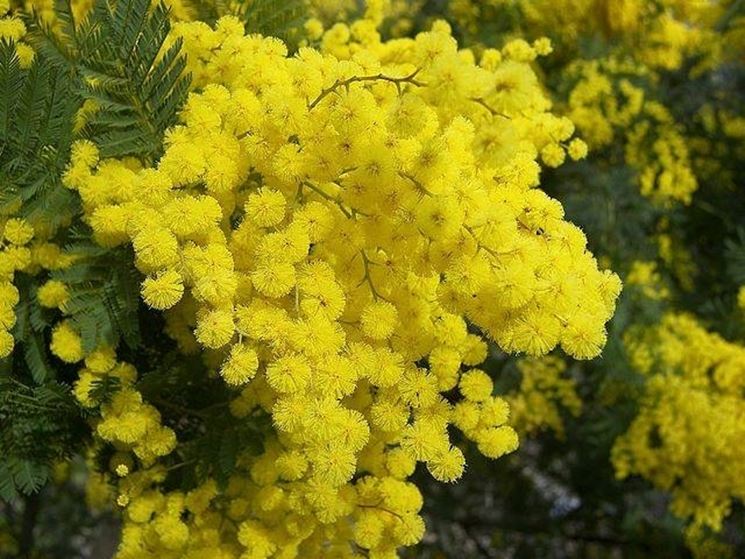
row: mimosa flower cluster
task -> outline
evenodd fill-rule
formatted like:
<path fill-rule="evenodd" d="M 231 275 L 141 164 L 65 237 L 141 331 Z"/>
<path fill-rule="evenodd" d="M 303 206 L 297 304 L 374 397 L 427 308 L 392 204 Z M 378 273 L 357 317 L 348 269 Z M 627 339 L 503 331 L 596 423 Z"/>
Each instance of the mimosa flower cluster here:
<path fill-rule="evenodd" d="M 624 281 L 627 286 L 636 286 L 640 289 L 643 296 L 651 300 L 662 300 L 667 299 L 670 295 L 669 290 L 659 273 L 657 265 L 654 261 L 633 261 Z"/>
<path fill-rule="evenodd" d="M 46 24 L 56 28 L 58 24 L 58 18 L 54 0 L 25 0 L 25 6 L 28 12 L 36 13 L 41 20 Z M 163 4 L 167 6 L 170 11 L 170 17 L 175 20 L 193 20 L 196 16 L 198 12 L 198 8 L 197 3 L 190 0 L 163 0 Z M 90 13 L 94 7 L 96 0 L 70 0 L 71 13 L 75 22 L 81 23 Z"/>
<path fill-rule="evenodd" d="M 324 28 L 329 28 L 340 22 L 354 21 L 363 15 L 363 19 L 373 23 L 378 28 L 386 27 L 389 35 L 396 37 L 404 36 L 409 33 L 414 25 L 414 19 L 418 13 L 426 4 L 425 0 L 367 0 L 363 2 L 358 2 L 354 0 L 307 0 L 308 11 L 311 18 L 305 23 L 304 28 L 310 39 L 318 39 L 323 33 Z"/>
<path fill-rule="evenodd" d="M 449 4 L 450 12 L 459 25 L 477 36 L 485 21 L 494 21 L 512 11 L 516 12 L 521 29 L 528 37 L 534 34 L 550 36 L 560 42 L 565 57 L 580 46 L 579 38 L 594 35 L 601 36 L 620 50 L 633 51 L 640 61 L 651 68 L 666 70 L 678 70 L 687 58 L 695 55 L 701 57 L 698 67 L 709 67 L 730 54 L 726 46 L 742 40 L 742 33 L 723 34 L 716 28 L 728 9 L 727 2 L 700 2 L 696 0 L 558 0 L 492 0 L 485 2 L 470 0 L 451 0 Z"/>
<path fill-rule="evenodd" d="M 585 152 L 569 120 L 554 116 L 528 61 L 551 49 L 548 41 L 514 42 L 480 56 L 459 49 L 444 22 L 415 38 L 383 42 L 370 19 L 331 28 L 321 41 L 321 51 L 303 48 L 291 58 L 280 40 L 245 34 L 239 20 L 226 16 L 213 29 L 200 22 L 176 24 L 174 36 L 182 38 L 196 88 L 181 113 L 182 123 L 167 132 L 164 156 L 151 169 L 129 160 L 100 160 L 94 144 L 78 142 L 63 182 L 79 193 L 96 241 L 105 247 L 132 244 L 146 305 L 165 312 L 168 333 L 186 354 L 199 352 L 236 394 L 229 410 L 239 418 L 269 413 L 274 428 L 260 457 L 245 456 L 225 493 L 216 494 L 211 484 L 190 494 L 160 492 L 163 470 L 150 462 L 172 446 L 151 408 L 129 389 L 107 407 L 98 435 L 141 459 L 118 484 L 118 503 L 127 509 L 120 558 L 165 557 L 395 557 L 398 548 L 422 539 L 421 494 L 408 480 L 419 461 L 441 482 L 458 480 L 465 467 L 463 451 L 451 441 L 448 426 L 454 425 L 487 456 L 496 458 L 518 447 L 506 401 L 493 395 L 492 379 L 479 368 L 491 339 L 507 351 L 539 356 L 558 346 L 579 359 L 599 354 L 621 285 L 617 275 L 599 269 L 580 230 L 563 219 L 562 206 L 538 189 L 540 158 L 552 165 Z M 156 449 L 138 441 L 152 432 L 126 415 L 131 405 L 165 441 Z M 97 373 L 89 365 L 79 383 Z"/>
<path fill-rule="evenodd" d="M 697 174 L 705 179 L 714 181 L 729 189 L 736 189 L 739 182 L 739 174 L 731 167 L 732 162 L 741 160 L 745 155 L 745 116 L 733 110 L 716 109 L 708 104 L 702 107 L 695 116 L 701 127 L 699 134 L 690 139 L 692 158 Z"/>
<path fill-rule="evenodd" d="M 6 220 L 2 228 L 2 238 L 0 238 L 0 358 L 6 358 L 12 353 L 14 345 L 13 335 L 10 331 L 16 324 L 15 306 L 19 303 L 19 292 L 13 282 L 15 273 L 27 269 L 32 263 L 31 251 L 27 246 L 34 236 L 34 228 L 22 219 L 11 218 Z"/>
<path fill-rule="evenodd" d="M 95 432 L 101 440 L 112 444 L 117 451 L 112 460 L 112 469 L 120 476 L 125 476 L 133 466 L 135 457 L 145 466 L 151 465 L 157 457 L 167 455 L 175 448 L 176 438 L 173 430 L 161 424 L 160 414 L 155 407 L 143 401 L 142 396 L 134 386 L 138 376 L 136 370 L 132 365 L 122 362 L 117 362 L 113 348 L 103 347 L 88 354 L 85 358 L 85 367 L 79 373 L 79 379 L 74 386 L 74 394 L 83 407 L 93 407 L 99 404 L 91 395 L 96 383 L 108 379 L 116 379 L 120 388 L 109 401 L 100 405 L 99 412 L 100 417 L 95 420 Z M 70 332 L 70 341 L 75 340 L 75 332 Z"/>
<path fill-rule="evenodd" d="M 449 2 L 450 14 L 477 41 L 485 19 L 509 36 L 510 30 L 497 22 L 511 22 L 526 37 L 551 36 L 560 46 L 563 64 L 560 91 L 566 94 L 566 114 L 576 125 L 591 149 L 599 149 L 623 141 L 626 163 L 637 171 L 640 192 L 662 206 L 676 202 L 689 204 L 698 184 L 690 157 L 690 142 L 666 107 L 654 96 L 663 72 L 682 69 L 686 60 L 693 60 L 691 75 L 696 76 L 715 67 L 735 54 L 729 46 L 738 40 L 737 28 L 726 35 L 717 27 L 728 11 L 727 2 L 697 2 L 689 0 L 601 0 L 587 0 L 556 3 L 539 0 L 477 3 L 466 0 Z M 588 57 L 586 53 L 572 53 L 583 42 L 580 37 L 604 37 L 612 48 L 596 57 Z"/>
<path fill-rule="evenodd" d="M 596 250 L 626 272 L 624 282 L 630 289 L 616 326 L 619 332 L 643 324 L 647 329 L 641 343 L 632 343 L 631 367 L 616 357 L 577 367 L 583 388 L 613 421 L 626 425 L 629 410 L 644 393 L 641 414 L 617 446 L 614 457 L 622 477 L 639 473 L 675 496 L 672 512 L 693 519 L 683 538 L 697 557 L 726 556 L 717 541 L 710 539 L 729 512 L 729 499 L 740 499 L 742 487 L 736 465 L 717 478 L 714 467 L 740 461 L 717 445 L 731 446 L 739 432 L 734 422 L 742 412 L 732 409 L 736 391 L 726 393 L 714 377 L 707 383 L 691 380 L 690 369 L 706 363 L 719 372 L 717 363 L 742 343 L 742 316 L 734 306 L 744 306 L 740 223 L 745 126 L 740 98 L 745 22 L 741 4 L 728 0 L 701 2 L 694 0 L 530 0 L 490 1 L 450 0 L 447 7 L 467 45 L 484 49 L 516 34 L 530 41 L 548 35 L 557 51 L 550 58 L 536 60 L 557 102 L 558 111 L 572 120 L 589 147 L 588 163 L 561 169 L 545 188 L 566 199 L 578 221 L 592 227 Z M 681 309 L 706 313 L 706 330 L 692 318 L 671 314 L 655 327 L 663 314 Z M 672 337 L 679 337 L 683 364 L 673 361 Z M 566 449 L 585 448 L 586 439 L 579 435 Z M 540 458 L 552 455 L 553 444 L 539 445 Z M 625 189 L 630 183 L 647 199 L 648 204 Z M 732 510 L 731 525 L 740 525 L 738 508 Z M 648 354 L 654 369 L 648 372 L 641 357 Z M 668 332 L 661 349 L 657 335 L 648 332 Z M 725 332 L 734 341 L 728 344 L 713 331 Z M 592 423 L 592 413 L 577 423 Z"/>
<path fill-rule="evenodd" d="M 644 89 L 633 83 L 640 79 L 651 79 L 649 70 L 630 61 L 620 61 L 613 59 L 575 62 L 568 71 L 576 76 L 577 80 L 568 97 L 568 114 L 593 149 L 605 148 L 620 140 L 624 142 L 624 155 L 626 164 L 636 170 L 641 193 L 659 204 L 668 204 L 675 201 L 690 204 L 692 194 L 699 186 L 693 170 L 687 141 L 665 106 L 654 99 L 650 99 Z"/>
<path fill-rule="evenodd" d="M 693 317 L 683 314 L 668 314 L 658 326 L 628 334 L 627 347 L 635 368 L 647 376 L 640 411 L 625 434 L 618 439 L 613 449 L 612 459 L 618 477 L 641 475 L 672 495 L 671 509 L 678 516 L 690 519 L 695 524 L 719 531 L 735 500 L 742 501 L 745 496 L 745 479 L 743 447 L 740 443 L 745 435 L 745 400 L 742 395 L 745 384 L 745 347 L 725 340 L 718 335 L 707 331 Z"/>
<path fill-rule="evenodd" d="M 19 64 L 23 68 L 29 68 L 34 58 L 34 53 L 33 49 L 30 45 L 23 41 L 27 31 L 26 26 L 19 14 L 12 10 L 9 0 L 0 0 L 0 40 L 6 42 L 11 42 L 14 44 Z"/>
<path fill-rule="evenodd" d="M 545 357 L 522 359 L 517 362 L 517 367 L 522 376 L 519 388 L 507 395 L 511 413 L 511 422 L 520 435 L 533 435 L 545 430 L 553 431 L 560 440 L 565 434 L 564 418 L 566 414 L 577 418 L 582 412 L 582 401 L 577 392 L 576 381 L 568 375 L 566 362 L 558 356 L 549 355 Z"/>
<path fill-rule="evenodd" d="M 64 269 L 75 261 L 75 255 L 64 251 L 60 246 L 46 240 L 49 235 L 48 224 L 30 221 L 22 218 L 12 217 L 4 220 L 0 242 L 0 358 L 5 358 L 11 355 L 15 342 L 12 332 L 17 320 L 16 307 L 20 300 L 20 293 L 16 283 L 16 274 L 37 275 L 52 270 Z M 39 286 L 35 294 L 41 307 L 62 308 L 67 297 L 65 285 L 53 279 Z M 51 348 L 53 352 L 57 346 L 53 334 Z"/>

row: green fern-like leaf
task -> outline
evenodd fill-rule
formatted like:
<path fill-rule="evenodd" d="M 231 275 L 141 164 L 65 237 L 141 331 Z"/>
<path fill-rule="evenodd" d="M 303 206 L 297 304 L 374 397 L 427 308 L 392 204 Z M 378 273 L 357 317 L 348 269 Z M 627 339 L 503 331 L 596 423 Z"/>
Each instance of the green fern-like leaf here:
<path fill-rule="evenodd" d="M 28 288 L 22 286 L 21 291 L 23 298 L 16 308 L 17 321 L 14 330 L 14 337 L 23 350 L 23 355 L 26 367 L 36 383 L 41 384 L 55 377 L 53 369 L 49 362 L 47 355 L 47 344 L 44 337 L 43 329 L 34 328 L 34 320 L 31 319 L 33 304 L 28 298 Z"/>
<path fill-rule="evenodd" d="M 0 96 L 0 140 L 7 141 L 10 137 L 12 119 L 17 100 L 24 83 L 24 75 L 20 67 L 20 63 L 16 53 L 14 44 L 10 42 L 4 41 L 0 44 L 0 92 L 3 92 Z"/>
<path fill-rule="evenodd" d="M 42 223 L 53 232 L 79 211 L 78 198 L 61 184 L 60 177 L 69 157 L 70 146 L 73 139 L 73 119 L 82 99 L 74 93 L 70 78 L 39 55 L 28 70 L 21 68 L 12 43 L 0 43 L 0 213 L 13 213 L 34 223 Z"/>
<path fill-rule="evenodd" d="M 3 373 L 0 377 L 0 442 L 0 497 L 7 499 L 13 498 L 19 493 L 30 494 L 39 490 L 48 479 L 51 465 L 55 461 L 68 456 L 74 447 L 84 444 L 86 428 L 78 408 L 67 386 L 53 381 L 35 387 L 29 386 Z"/>
<path fill-rule="evenodd" d="M 739 229 L 737 238 L 726 240 L 726 248 L 725 257 L 727 264 L 727 272 L 734 283 L 741 285 L 745 285 L 745 229 Z"/>
<path fill-rule="evenodd" d="M 140 342 L 139 323 L 139 277 L 131 267 L 132 255 L 125 249 L 109 250 L 103 249 L 92 244 L 78 244 L 69 246 L 68 250 L 77 254 L 87 252 L 88 256 L 66 269 L 53 272 L 52 277 L 68 285 L 69 298 L 64 309 L 81 335 L 83 348 L 87 353 L 102 345 L 116 346 L 121 338 L 132 348 L 136 347 Z"/>
<path fill-rule="evenodd" d="M 89 395 L 92 401 L 102 404 L 110 402 L 114 394 L 119 391 L 121 387 L 120 378 L 112 376 L 107 375 L 95 380 L 91 384 Z"/>
<path fill-rule="evenodd" d="M 17 497 L 17 493 L 15 481 L 7 460 L 0 461 L 0 500 L 7 502 L 9 502 Z"/>
<path fill-rule="evenodd" d="M 83 97 L 95 101 L 100 107 L 87 123 L 85 134 L 98 145 L 103 157 L 136 156 L 150 161 L 160 155 L 164 131 L 176 121 L 176 116 L 187 95 L 190 79 L 184 72 L 186 63 L 179 40 L 165 50 L 164 44 L 170 29 L 168 9 L 162 2 L 150 10 L 150 0 L 104 0 L 96 3 L 86 20 L 78 25 L 73 24 L 65 4 L 58 5 L 57 12 L 66 22 L 61 31 L 48 29 L 37 20 L 28 39 L 50 58 L 76 76 L 76 81 Z"/>
<path fill-rule="evenodd" d="M 15 460 L 10 463 L 10 469 L 17 488 L 24 494 L 30 494 L 36 492 L 43 486 L 47 479 L 50 471 L 42 465 L 26 460 Z"/>
<path fill-rule="evenodd" d="M 303 0 L 244 0 L 238 3 L 237 13 L 245 23 L 247 33 L 259 33 L 263 35 L 277 37 L 285 41 L 292 49 L 300 37 L 303 23 L 308 18 L 307 3 Z"/>

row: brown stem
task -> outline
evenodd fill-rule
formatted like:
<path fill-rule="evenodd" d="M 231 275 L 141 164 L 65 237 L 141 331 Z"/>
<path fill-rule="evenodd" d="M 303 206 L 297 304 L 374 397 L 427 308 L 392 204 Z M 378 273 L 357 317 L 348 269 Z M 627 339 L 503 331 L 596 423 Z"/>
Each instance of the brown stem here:
<path fill-rule="evenodd" d="M 395 84 L 400 93 L 403 84 L 408 83 L 417 86 L 425 85 L 414 78 L 420 72 L 419 68 L 411 74 L 401 78 L 397 78 L 380 73 L 376 75 L 366 76 L 356 76 L 343 80 L 338 80 L 331 86 L 323 90 L 315 100 L 309 104 L 308 109 L 311 110 L 317 106 L 324 98 L 341 87 L 347 87 L 354 83 L 372 81 L 384 81 Z"/>
<path fill-rule="evenodd" d="M 37 517 L 41 507 L 41 501 L 38 493 L 27 496 L 25 499 L 25 504 L 22 518 L 21 531 L 19 537 L 19 558 L 30 558 L 34 549 L 34 531 L 36 524 Z"/>

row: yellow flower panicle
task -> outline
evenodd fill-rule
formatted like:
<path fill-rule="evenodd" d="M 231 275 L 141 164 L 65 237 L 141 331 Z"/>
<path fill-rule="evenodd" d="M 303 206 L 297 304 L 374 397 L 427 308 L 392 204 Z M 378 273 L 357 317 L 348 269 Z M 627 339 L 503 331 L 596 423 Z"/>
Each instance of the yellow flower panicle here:
<path fill-rule="evenodd" d="M 74 395 L 83 407 L 100 406 L 100 417 L 94 421 L 95 433 L 103 441 L 113 444 L 117 451 L 116 457 L 121 460 L 112 465 L 112 470 L 120 477 L 126 477 L 133 466 L 132 458 L 136 456 L 145 467 L 153 465 L 158 457 L 167 455 L 174 450 L 176 443 L 175 432 L 161 424 L 160 415 L 156 408 L 144 402 L 142 396 L 135 387 L 138 372 L 132 365 L 117 361 L 115 349 L 105 346 L 97 349 L 87 355 L 74 387 Z M 108 402 L 102 403 L 97 400 L 95 394 L 96 383 L 102 382 L 108 379 L 117 381 L 119 388 Z"/>
<path fill-rule="evenodd" d="M 14 340 L 11 331 L 16 323 L 15 307 L 20 299 L 19 291 L 13 283 L 15 273 L 29 270 L 33 265 L 32 249 L 27 246 L 34 237 L 34 228 L 23 219 L 12 218 L 6 220 L 1 228 L 2 234 L 0 241 L 0 358 L 8 357 L 13 350 Z"/>
<path fill-rule="evenodd" d="M 523 32 L 529 35 L 547 35 L 558 41 L 562 55 L 576 54 L 580 37 L 603 35 L 608 42 L 613 42 L 622 50 L 632 50 L 645 65 L 660 70 L 678 70 L 687 58 L 697 56 L 701 59 L 694 69 L 708 68 L 731 54 L 726 47 L 734 42 L 742 43 L 738 38 L 741 33 L 723 34 L 717 27 L 727 9 L 727 3 L 683 0 L 516 0 L 508 2 L 501 0 L 482 2 L 471 0 L 450 0 L 449 5 L 451 14 L 463 29 L 477 36 L 483 21 L 492 21 L 505 14 L 506 10 L 512 7 L 520 14 Z"/>
<path fill-rule="evenodd" d="M 28 44 L 23 41 L 27 31 L 26 26 L 19 14 L 12 11 L 9 2 L 4 1 L 0 1 L 0 40 L 10 42 L 14 45 L 16 54 L 20 67 L 26 69 L 30 67 L 34 59 L 35 54 L 33 48 Z"/>
<path fill-rule="evenodd" d="M 690 204 L 692 195 L 699 186 L 693 171 L 688 140 L 684 137 L 667 109 L 659 102 L 646 98 L 645 89 L 633 84 L 634 80 L 651 79 L 650 70 L 641 64 L 624 59 L 609 58 L 597 60 L 574 62 L 568 69 L 569 75 L 575 75 L 577 80 L 569 95 L 567 116 L 574 122 L 592 149 L 598 149 L 623 139 L 625 163 L 637 171 L 640 192 L 658 204 L 665 205 L 675 201 Z M 575 146 L 574 153 L 580 155 L 583 150 Z"/>
<path fill-rule="evenodd" d="M 565 430 L 562 411 L 575 417 L 579 416 L 582 409 L 582 401 L 576 392 L 576 382 L 565 374 L 567 367 L 565 361 L 558 357 L 553 355 L 540 358 L 522 359 L 516 364 L 522 376 L 520 388 L 507 396 L 512 416 L 511 422 L 520 434 L 532 435 L 544 430 L 552 430 L 558 438 L 563 438 Z"/>
<path fill-rule="evenodd" d="M 584 156 L 570 120 L 554 116 L 529 63 L 551 45 L 516 41 L 480 57 L 459 47 L 442 21 L 413 39 L 381 41 L 372 18 L 336 27 L 321 38 L 321 51 L 303 48 L 291 58 L 281 40 L 245 34 L 237 18 L 221 18 L 213 30 L 200 22 L 175 24 L 172 40 L 182 39 L 195 86 L 177 124 L 166 133 L 165 153 L 154 168 L 139 168 L 130 161 L 99 160 L 94 146 L 81 141 L 74 150 L 63 183 L 78 191 L 97 242 L 109 246 L 132 244 L 146 304 L 165 313 L 168 333 L 186 354 L 205 349 L 205 358 L 228 385 L 241 388 L 229 407 L 235 416 L 269 413 L 274 429 L 260 457 L 244 456 L 225 493 L 204 496 L 196 509 L 183 494 L 156 491 L 164 472 L 156 465 L 128 473 L 117 482 L 126 520 L 119 557 L 292 557 L 347 556 L 358 547 L 371 557 L 394 557 L 398 547 L 413 545 L 422 538 L 421 495 L 408 479 L 419 461 L 440 481 L 454 482 L 465 469 L 464 453 L 449 440 L 448 427 L 455 424 L 488 457 L 497 458 L 518 448 L 517 432 L 507 424 L 509 405 L 494 395 L 490 378 L 476 367 L 485 359 L 488 339 L 508 351 L 542 355 L 558 346 L 577 358 L 592 358 L 601 351 L 620 286 L 617 275 L 599 270 L 580 229 L 565 221 L 561 205 L 537 188 L 541 165 Z M 137 450 L 159 425 L 158 416 L 130 385 L 107 404 L 98 435 L 151 461 L 169 448 Z M 77 358 L 66 332 L 57 345 L 62 358 Z M 83 372 L 79 392 L 84 401 L 92 377 Z M 454 404 L 441 393 L 453 390 L 460 396 Z"/>
<path fill-rule="evenodd" d="M 640 411 L 625 434 L 618 438 L 612 452 L 612 460 L 619 478 L 639 474 L 672 495 L 671 511 L 678 516 L 692 519 L 692 525 L 719 531 L 735 499 L 742 500 L 745 496 L 745 479 L 743 447 L 740 443 L 745 435 L 745 400 L 742 395 L 745 384 L 745 347 L 725 341 L 719 336 L 707 331 L 688 315 L 669 314 L 658 325 L 644 331 L 630 332 L 626 344 L 634 367 L 646 374 L 647 378 Z"/>
<path fill-rule="evenodd" d="M 668 298 L 670 294 L 667 286 L 661 276 L 654 261 L 644 261 L 636 260 L 631 263 L 631 266 L 625 280 L 627 286 L 637 286 L 645 297 L 654 300 L 663 300 Z"/>

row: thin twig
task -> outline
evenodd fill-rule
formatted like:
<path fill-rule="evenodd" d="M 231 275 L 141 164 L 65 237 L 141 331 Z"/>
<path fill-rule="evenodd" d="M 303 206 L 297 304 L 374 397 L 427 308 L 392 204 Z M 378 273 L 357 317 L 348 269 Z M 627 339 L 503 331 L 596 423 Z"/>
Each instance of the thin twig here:
<path fill-rule="evenodd" d="M 382 299 L 385 300 L 387 299 L 380 294 L 375 287 L 373 283 L 370 271 L 370 265 L 376 264 L 370 260 L 367 256 L 364 250 L 359 251 L 362 256 L 365 274 L 359 285 L 362 285 L 363 283 L 367 283 L 371 291 L 374 300 Z"/>
<path fill-rule="evenodd" d="M 403 522 L 402 516 L 397 513 L 386 508 L 382 507 L 378 505 L 368 505 L 358 504 L 357 506 L 361 508 L 365 508 L 379 510 L 385 512 L 394 516 Z"/>
<path fill-rule="evenodd" d="M 414 184 L 417 189 L 426 195 L 433 196 L 433 193 L 426 189 L 423 184 L 414 177 L 408 174 L 403 172 L 399 172 L 399 176 L 408 180 Z"/>
<path fill-rule="evenodd" d="M 488 104 L 484 99 L 478 98 L 471 98 L 470 100 L 476 103 L 488 111 L 492 116 L 499 117 L 509 120 L 512 118 L 498 111 L 497 111 Z"/>
<path fill-rule="evenodd" d="M 325 192 L 319 187 L 313 184 L 308 181 L 303 181 L 300 186 L 306 186 L 318 194 L 325 199 L 334 203 L 337 205 L 345 216 L 351 219 L 353 218 L 353 212 L 344 207 L 343 203 L 339 199 L 332 196 Z"/>
<path fill-rule="evenodd" d="M 395 84 L 400 95 L 402 85 L 407 83 L 417 86 L 425 85 L 415 79 L 416 75 L 420 72 L 419 68 L 409 75 L 401 78 L 391 77 L 381 73 L 376 75 L 364 76 L 356 76 L 343 80 L 336 80 L 333 85 L 328 88 L 322 90 L 318 97 L 314 101 L 309 104 L 308 109 L 311 110 L 317 106 L 323 99 L 341 87 L 348 87 L 354 83 L 373 81 L 383 81 Z"/>

